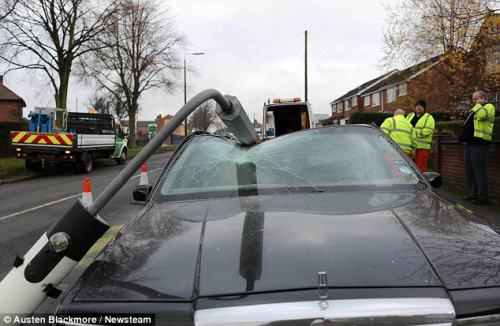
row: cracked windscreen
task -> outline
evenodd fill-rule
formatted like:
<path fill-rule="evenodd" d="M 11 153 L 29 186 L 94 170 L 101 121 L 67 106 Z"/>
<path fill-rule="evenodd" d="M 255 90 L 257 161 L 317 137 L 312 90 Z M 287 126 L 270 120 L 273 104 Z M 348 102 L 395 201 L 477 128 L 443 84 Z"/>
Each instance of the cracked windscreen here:
<path fill-rule="evenodd" d="M 189 198 L 204 198 L 275 193 L 303 193 L 365 189 L 414 189 L 425 185 L 414 169 L 409 158 L 392 144 L 379 130 L 364 126 L 342 126 L 307 130 L 290 134 L 249 147 L 242 146 L 235 142 L 210 135 L 201 135 L 194 137 L 184 146 L 166 174 L 155 197 L 155 201 L 166 201 L 168 196 L 185 195 Z"/>

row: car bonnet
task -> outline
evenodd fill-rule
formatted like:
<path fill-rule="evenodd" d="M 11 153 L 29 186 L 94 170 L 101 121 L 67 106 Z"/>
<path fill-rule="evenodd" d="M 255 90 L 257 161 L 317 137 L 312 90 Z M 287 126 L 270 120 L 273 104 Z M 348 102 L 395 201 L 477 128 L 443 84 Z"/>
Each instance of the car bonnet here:
<path fill-rule="evenodd" d="M 500 284 L 498 278 L 487 266 L 499 257 L 499 236 L 477 220 L 455 207 L 437 198 L 429 191 L 423 196 L 417 196 L 415 192 L 399 193 L 363 192 L 273 195 L 157 204 L 121 232 L 96 264 L 78 294 L 76 300 L 189 300 L 202 297 L 318 288 L 318 273 L 326 271 L 329 288 L 424 287 L 468 288 Z M 463 257 L 463 244 L 470 246 L 469 256 Z M 475 250 L 488 250 L 491 254 L 487 258 Z M 474 259 L 467 266 L 463 266 L 466 259 Z"/>

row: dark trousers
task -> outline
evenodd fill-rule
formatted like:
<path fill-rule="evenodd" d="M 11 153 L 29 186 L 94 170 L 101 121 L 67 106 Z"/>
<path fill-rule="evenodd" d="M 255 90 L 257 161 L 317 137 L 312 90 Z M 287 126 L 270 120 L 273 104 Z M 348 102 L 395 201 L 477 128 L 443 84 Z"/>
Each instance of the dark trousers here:
<path fill-rule="evenodd" d="M 482 144 L 465 144 L 465 170 L 469 194 L 472 197 L 480 199 L 488 199 L 488 185 L 486 163 L 486 156 L 488 145 Z"/>

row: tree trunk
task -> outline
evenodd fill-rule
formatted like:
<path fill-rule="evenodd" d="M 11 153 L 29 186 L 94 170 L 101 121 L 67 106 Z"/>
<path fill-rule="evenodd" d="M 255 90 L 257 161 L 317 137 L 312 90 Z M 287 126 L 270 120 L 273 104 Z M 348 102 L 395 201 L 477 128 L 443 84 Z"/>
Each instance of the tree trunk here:
<path fill-rule="evenodd" d="M 130 131 L 128 145 L 131 147 L 136 147 L 137 145 L 137 135 L 136 120 L 137 108 L 137 104 L 133 104 L 130 111 L 129 116 L 129 127 Z"/>

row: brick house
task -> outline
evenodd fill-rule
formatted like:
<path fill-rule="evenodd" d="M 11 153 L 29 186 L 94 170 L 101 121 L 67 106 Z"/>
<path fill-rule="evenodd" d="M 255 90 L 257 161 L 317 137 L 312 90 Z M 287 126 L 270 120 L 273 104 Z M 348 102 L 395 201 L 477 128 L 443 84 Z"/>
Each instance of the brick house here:
<path fill-rule="evenodd" d="M 472 44 L 471 49 L 457 60 L 444 54 L 429 59 L 401 71 L 393 71 L 371 80 L 352 90 L 331 102 L 333 124 L 343 124 L 348 123 L 349 117 L 353 112 L 392 112 L 398 109 L 403 109 L 408 113 L 412 110 L 416 99 L 425 98 L 427 102 L 427 111 L 431 113 L 446 112 L 453 114 L 469 108 L 469 100 L 473 91 L 477 89 L 483 89 L 487 91 L 489 101 L 493 102 L 498 112 L 500 104 L 500 14 L 492 14 L 486 17 Z"/>
<path fill-rule="evenodd" d="M 166 142 L 168 144 L 179 144 L 185 137 L 185 127 L 184 123 L 181 123 L 173 132 L 168 138 Z M 158 132 L 174 117 L 169 114 L 163 117 L 160 113 L 156 118 L 155 123 L 156 123 Z"/>
<path fill-rule="evenodd" d="M 157 125 L 157 130 L 159 131 L 174 117 L 169 114 L 163 117 L 160 113 L 156 118 L 155 122 Z M 173 135 L 184 136 L 185 132 L 184 123 L 182 123 L 174 130 Z"/>
<path fill-rule="evenodd" d="M 332 117 L 338 117 L 340 124 L 343 124 L 342 119 L 344 119 L 344 123 L 348 123 L 349 116 L 354 112 L 392 112 L 398 109 L 403 109 L 408 113 L 411 111 L 416 100 L 424 97 L 427 101 L 427 111 L 432 112 L 442 111 L 448 104 L 449 99 L 442 94 L 446 94 L 449 87 L 442 72 L 446 70 L 447 66 L 444 61 L 444 56 L 437 56 L 401 71 L 395 70 L 370 81 L 348 92 L 344 95 L 330 103 L 332 110 Z"/>
<path fill-rule="evenodd" d="M 362 112 L 364 109 L 364 103 L 361 102 L 362 97 L 366 90 L 377 86 L 384 80 L 389 77 L 397 71 L 392 71 L 388 73 L 371 80 L 367 82 L 348 92 L 330 103 L 332 110 L 332 115 L 331 119 L 334 124 L 340 124 L 342 125 L 348 123 L 348 118 L 352 112 Z"/>
<path fill-rule="evenodd" d="M 0 75 L 0 121 L 17 121 L 22 120 L 23 114 L 23 109 L 26 105 L 25 101 L 19 96 L 12 91 L 3 84 L 3 76 Z"/>

